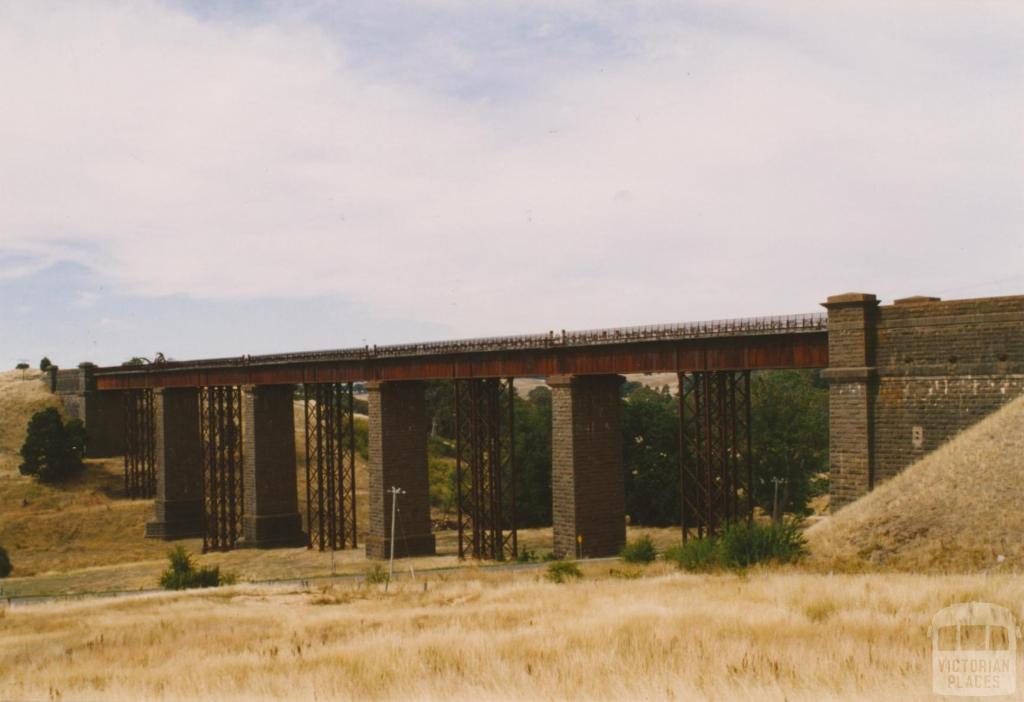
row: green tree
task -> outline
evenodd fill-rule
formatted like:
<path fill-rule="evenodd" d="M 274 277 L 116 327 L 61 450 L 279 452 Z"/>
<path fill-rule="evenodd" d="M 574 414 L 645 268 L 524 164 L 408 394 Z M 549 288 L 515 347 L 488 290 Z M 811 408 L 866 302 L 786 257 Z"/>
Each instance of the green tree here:
<path fill-rule="evenodd" d="M 754 502 L 768 513 L 772 511 L 774 495 L 773 478 L 785 479 L 779 490 L 784 511 L 800 514 L 807 514 L 807 503 L 811 493 L 811 479 L 815 473 L 828 470 L 828 390 L 817 371 L 780 370 L 755 373 L 752 378 L 751 397 L 754 487 Z"/>
<path fill-rule="evenodd" d="M 454 401 L 454 383 L 450 381 L 427 381 L 425 390 L 426 400 L 426 412 L 429 424 L 428 428 L 431 437 L 440 437 L 453 440 L 455 434 L 454 417 L 455 408 Z"/>
<path fill-rule="evenodd" d="M 39 366 L 40 370 L 44 372 L 48 370 L 52 365 L 52 363 L 48 357 L 44 356 L 41 360 Z"/>
<path fill-rule="evenodd" d="M 515 446 L 516 456 L 516 498 L 517 526 L 524 528 L 550 525 L 552 521 L 552 501 L 551 482 L 552 466 L 551 443 L 551 390 L 544 385 L 531 390 L 525 400 L 517 396 L 514 405 L 516 428 Z"/>
<path fill-rule="evenodd" d="M 26 438 L 21 450 L 23 461 L 19 469 L 22 474 L 37 476 L 38 480 L 49 483 L 58 482 L 77 475 L 84 467 L 82 460 L 86 439 L 85 430 L 80 421 L 74 420 L 66 426 L 56 408 L 47 408 L 34 414 L 28 424 Z"/>
<path fill-rule="evenodd" d="M 623 461 L 625 477 L 626 510 L 632 523 L 655 526 L 678 524 L 680 519 L 680 497 L 678 457 L 678 413 L 677 402 L 667 386 L 658 391 L 642 385 L 634 388 L 622 405 Z"/>

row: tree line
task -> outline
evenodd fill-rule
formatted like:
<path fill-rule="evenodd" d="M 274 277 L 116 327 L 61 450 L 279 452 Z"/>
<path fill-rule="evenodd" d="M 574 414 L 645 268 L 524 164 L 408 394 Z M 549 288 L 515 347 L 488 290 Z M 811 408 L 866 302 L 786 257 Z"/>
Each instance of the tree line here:
<path fill-rule="evenodd" d="M 828 392 L 817 371 L 779 370 L 752 373 L 751 386 L 753 497 L 755 505 L 771 514 L 776 498 L 785 512 L 807 515 L 809 499 L 827 489 L 828 453 Z M 627 514 L 634 525 L 665 526 L 680 524 L 680 492 L 678 422 L 678 397 L 666 386 L 657 390 L 633 381 L 622 384 L 623 464 Z M 551 525 L 551 391 L 542 385 L 514 400 L 517 522 L 520 528 Z M 454 512 L 454 400 L 451 382 L 428 383 L 427 400 L 430 439 L 432 504 L 443 512 Z"/>

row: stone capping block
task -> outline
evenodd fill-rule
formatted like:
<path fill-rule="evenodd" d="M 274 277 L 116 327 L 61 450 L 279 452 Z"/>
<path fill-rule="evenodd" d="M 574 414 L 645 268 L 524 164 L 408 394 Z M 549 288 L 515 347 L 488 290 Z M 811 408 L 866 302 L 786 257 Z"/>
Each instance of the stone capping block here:
<path fill-rule="evenodd" d="M 928 296 L 909 296 L 911 297 L 899 298 L 894 300 L 893 304 L 903 306 L 917 304 L 923 304 L 941 301 L 941 298 Z"/>
<path fill-rule="evenodd" d="M 878 305 L 879 301 L 874 294 L 866 293 L 857 293 L 851 292 L 828 297 L 826 302 L 821 304 L 828 309 L 847 306 Z"/>

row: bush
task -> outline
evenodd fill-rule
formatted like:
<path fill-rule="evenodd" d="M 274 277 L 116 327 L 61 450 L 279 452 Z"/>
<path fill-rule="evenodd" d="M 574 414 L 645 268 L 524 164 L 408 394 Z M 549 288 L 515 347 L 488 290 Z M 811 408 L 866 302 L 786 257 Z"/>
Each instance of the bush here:
<path fill-rule="evenodd" d="M 387 583 L 390 578 L 387 570 L 379 563 L 374 565 L 365 572 L 365 582 L 369 584 L 380 584 Z"/>
<path fill-rule="evenodd" d="M 516 559 L 518 563 L 529 563 L 538 561 L 539 559 L 535 551 L 532 551 L 524 547 L 525 548 L 520 549 Z"/>
<path fill-rule="evenodd" d="M 81 459 L 84 454 L 86 439 L 84 425 L 78 420 L 72 420 L 65 426 L 57 409 L 47 408 L 34 414 L 28 424 L 25 441 L 21 449 L 23 461 L 19 469 L 22 474 L 37 476 L 40 481 L 49 483 L 58 482 L 77 475 L 84 467 Z"/>
<path fill-rule="evenodd" d="M 620 551 L 620 556 L 625 562 L 632 563 L 651 563 L 656 559 L 657 553 L 653 542 L 649 536 L 645 535 L 629 543 Z"/>
<path fill-rule="evenodd" d="M 10 574 L 13 568 L 9 558 L 8 554 L 4 548 L 0 545 L 0 578 L 5 578 Z"/>
<path fill-rule="evenodd" d="M 744 568 L 757 563 L 772 561 L 779 563 L 786 563 L 796 560 L 804 552 L 805 540 L 797 522 L 790 519 L 780 524 L 767 525 L 755 523 L 737 522 L 727 525 L 718 537 L 717 549 L 722 565 L 733 568 Z"/>
<path fill-rule="evenodd" d="M 159 582 L 164 589 L 177 590 L 195 588 L 218 587 L 221 583 L 219 567 L 203 567 L 197 569 L 191 556 L 180 544 L 167 553 L 171 565 L 161 576 Z M 235 581 L 232 576 L 229 581 Z"/>
<path fill-rule="evenodd" d="M 706 571 L 715 568 L 717 564 L 717 556 L 713 539 L 708 538 L 690 539 L 684 544 L 673 546 L 666 550 L 664 556 L 667 561 L 675 562 L 678 567 L 691 571 Z"/>
<path fill-rule="evenodd" d="M 679 546 L 675 546 L 666 551 L 665 558 L 676 563 L 679 567 L 693 571 L 705 571 L 720 567 L 742 569 L 758 563 L 772 562 L 779 563 L 788 563 L 799 559 L 805 551 L 805 540 L 798 521 L 789 520 L 780 524 L 768 524 L 737 522 L 725 526 L 717 536 L 691 540 Z"/>
<path fill-rule="evenodd" d="M 575 563 L 563 561 L 556 561 L 550 563 L 547 569 L 546 578 L 552 582 L 557 583 L 564 583 L 568 581 L 582 578 L 582 573 Z"/>
<path fill-rule="evenodd" d="M 48 370 L 52 365 L 52 363 L 48 357 L 44 356 L 41 360 L 39 365 L 39 369 L 44 372 Z"/>

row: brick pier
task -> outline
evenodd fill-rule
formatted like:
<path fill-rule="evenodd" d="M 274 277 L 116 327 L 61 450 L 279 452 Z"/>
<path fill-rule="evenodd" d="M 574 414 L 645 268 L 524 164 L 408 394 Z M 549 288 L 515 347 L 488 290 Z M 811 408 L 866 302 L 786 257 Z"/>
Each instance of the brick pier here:
<path fill-rule="evenodd" d="M 626 536 L 624 481 L 620 418 L 621 412 L 620 386 L 623 379 L 620 375 L 594 375 L 590 376 L 551 376 L 547 381 L 552 391 L 552 477 L 554 540 L 554 554 L 560 557 L 576 555 L 580 536 L 582 555 L 589 557 L 616 555 L 624 545 Z"/>
<path fill-rule="evenodd" d="M 204 528 L 203 488 L 198 395 L 198 388 L 159 388 L 154 390 L 155 467 L 156 479 L 155 519 L 146 524 L 145 537 L 169 540 L 202 537 Z"/>
<path fill-rule="evenodd" d="M 424 384 L 420 381 L 397 382 L 371 382 L 366 384 L 369 396 L 369 533 L 366 539 L 366 553 L 369 558 L 384 559 L 390 554 L 392 496 L 387 490 L 397 486 L 406 492 L 398 497 L 398 520 L 395 556 L 434 555 L 435 539 L 431 531 L 427 450 L 427 428 Z"/>
<path fill-rule="evenodd" d="M 298 508 L 294 422 L 294 385 L 247 385 L 242 387 L 244 512 L 242 518 L 242 538 L 239 545 L 243 547 L 260 548 L 299 546 L 306 544 Z"/>

